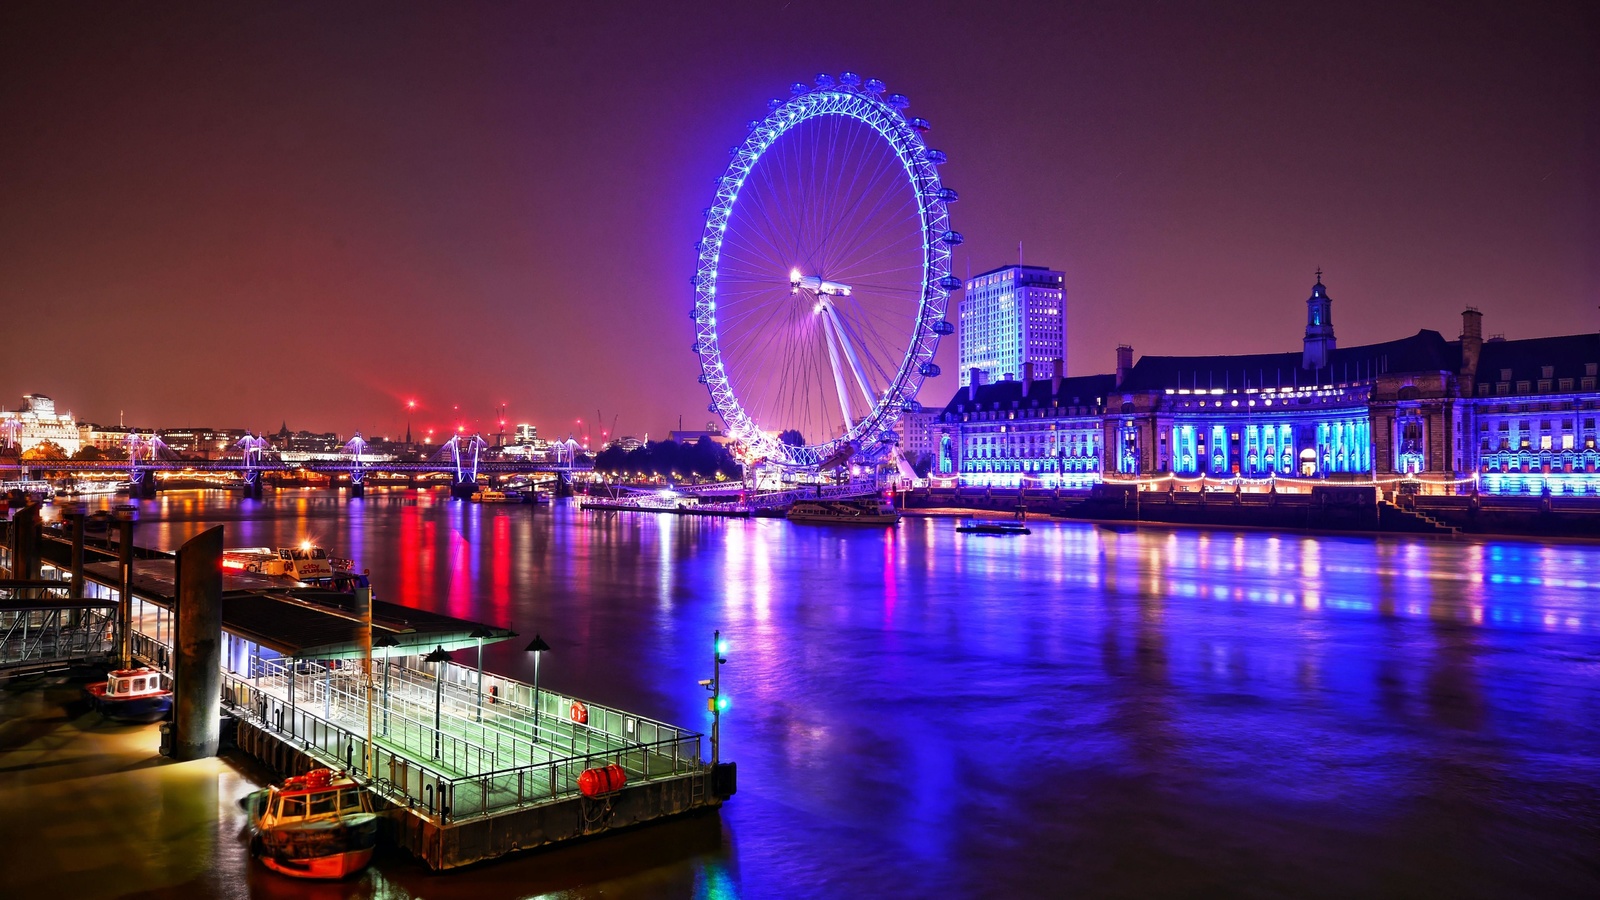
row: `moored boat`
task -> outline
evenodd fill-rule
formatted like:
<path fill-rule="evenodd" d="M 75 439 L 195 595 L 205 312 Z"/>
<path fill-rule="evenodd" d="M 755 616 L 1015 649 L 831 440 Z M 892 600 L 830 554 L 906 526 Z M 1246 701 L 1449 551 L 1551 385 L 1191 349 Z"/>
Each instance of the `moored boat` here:
<path fill-rule="evenodd" d="M 889 500 L 874 496 L 862 498 L 834 500 L 798 500 L 789 509 L 787 517 L 790 521 L 812 523 L 832 523 L 878 525 L 893 525 L 898 523 L 900 515 Z"/>
<path fill-rule="evenodd" d="M 107 681 L 87 684 L 84 690 L 93 705 L 104 717 L 118 721 L 148 723 L 167 718 L 172 709 L 173 697 L 171 690 L 164 686 L 164 675 L 158 670 L 142 667 L 134 669 L 117 670 L 109 673 Z"/>
<path fill-rule="evenodd" d="M 525 503 L 525 498 L 521 491 L 510 489 L 496 489 L 484 488 L 471 495 L 472 502 L 487 503 Z"/>
<path fill-rule="evenodd" d="M 1004 535 L 1026 535 L 1032 533 L 1022 520 L 964 520 L 956 526 L 957 533 Z"/>
<path fill-rule="evenodd" d="M 225 569 L 282 578 L 307 584 L 340 589 L 353 569 L 352 561 L 331 557 L 326 550 L 308 541 L 292 548 L 237 548 L 224 550 L 223 565 Z"/>
<path fill-rule="evenodd" d="M 249 795 L 240 802 L 248 815 L 252 852 L 270 869 L 296 878 L 339 879 L 359 871 L 369 863 L 378 840 L 378 816 L 372 810 L 370 798 L 350 777 L 325 769 L 316 769 Z"/>

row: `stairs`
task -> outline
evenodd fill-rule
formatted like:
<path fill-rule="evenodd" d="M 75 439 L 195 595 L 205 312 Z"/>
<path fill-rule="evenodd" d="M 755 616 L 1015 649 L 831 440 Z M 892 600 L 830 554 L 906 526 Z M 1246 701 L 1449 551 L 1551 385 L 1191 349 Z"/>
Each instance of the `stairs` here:
<path fill-rule="evenodd" d="M 1454 537 L 1460 535 L 1460 529 L 1446 524 L 1424 513 L 1411 509 L 1406 509 L 1386 500 L 1380 500 L 1378 506 L 1380 529 L 1384 531 L 1442 535 Z"/>

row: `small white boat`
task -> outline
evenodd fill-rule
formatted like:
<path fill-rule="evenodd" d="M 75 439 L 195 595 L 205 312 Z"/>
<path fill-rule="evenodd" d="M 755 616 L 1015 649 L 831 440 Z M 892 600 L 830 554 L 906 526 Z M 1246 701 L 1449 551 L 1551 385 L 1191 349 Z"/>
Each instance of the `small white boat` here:
<path fill-rule="evenodd" d="M 876 496 L 872 497 L 836 500 L 798 500 L 787 511 L 787 518 L 792 522 L 879 525 L 893 525 L 898 523 L 901 516 L 890 501 Z"/>

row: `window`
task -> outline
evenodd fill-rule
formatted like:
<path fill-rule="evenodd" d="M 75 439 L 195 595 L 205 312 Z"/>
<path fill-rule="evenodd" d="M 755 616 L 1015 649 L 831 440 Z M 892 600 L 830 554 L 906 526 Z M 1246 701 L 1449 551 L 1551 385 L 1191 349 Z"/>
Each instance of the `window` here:
<path fill-rule="evenodd" d="M 1563 378 L 1558 380 L 1558 390 L 1565 392 L 1569 392 L 1573 390 L 1574 383 L 1572 378 Z"/>
<path fill-rule="evenodd" d="M 1531 389 L 1531 381 L 1520 380 L 1516 382 L 1516 389 L 1518 393 L 1528 393 Z"/>

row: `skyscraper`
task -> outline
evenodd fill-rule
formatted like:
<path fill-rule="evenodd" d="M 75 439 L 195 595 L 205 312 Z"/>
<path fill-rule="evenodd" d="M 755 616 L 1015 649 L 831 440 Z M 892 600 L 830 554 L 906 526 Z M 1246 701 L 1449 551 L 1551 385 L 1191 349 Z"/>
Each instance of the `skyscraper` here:
<path fill-rule="evenodd" d="M 959 314 L 960 386 L 969 385 L 974 368 L 983 372 L 983 380 L 991 383 L 1008 375 L 1019 379 L 1025 362 L 1033 362 L 1045 372 L 1055 359 L 1066 360 L 1066 311 L 1063 273 L 1043 266 L 1009 265 L 973 276 L 967 283 Z"/>

